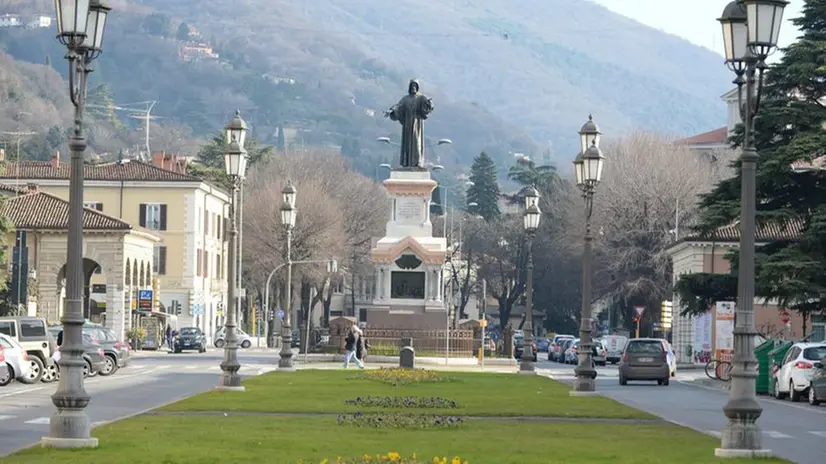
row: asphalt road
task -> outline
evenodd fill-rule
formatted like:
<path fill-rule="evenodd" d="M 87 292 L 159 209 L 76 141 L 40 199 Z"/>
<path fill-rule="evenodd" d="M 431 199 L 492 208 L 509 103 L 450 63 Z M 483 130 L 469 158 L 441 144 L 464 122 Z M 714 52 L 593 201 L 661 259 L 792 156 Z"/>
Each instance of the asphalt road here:
<path fill-rule="evenodd" d="M 598 367 L 597 388 L 606 396 L 631 406 L 654 414 L 681 425 L 718 437 L 726 422 L 722 409 L 728 398 L 727 392 L 694 384 L 691 380 L 705 376 L 702 370 L 677 372 L 677 378 L 667 387 L 658 385 L 654 382 L 631 382 L 626 386 L 619 386 L 616 366 Z M 804 402 L 798 403 L 761 396 L 760 401 L 764 412 L 758 422 L 764 434 L 763 446 L 778 456 L 800 464 L 823 464 L 826 451 L 826 406 L 814 407 Z M 573 367 L 542 360 L 538 366 L 540 373 L 565 382 L 574 382 Z"/>
<path fill-rule="evenodd" d="M 211 351 L 205 354 L 187 353 L 172 355 L 162 352 L 147 355 L 143 353 L 133 359 L 130 365 L 111 376 L 103 378 L 99 376 L 86 380 L 85 386 L 92 399 L 86 410 L 94 426 L 149 409 L 213 388 L 218 382 L 220 371 L 221 351 Z M 0 389 L 0 457 L 37 442 L 48 433 L 49 419 L 54 410 L 50 397 L 55 391 L 57 383 L 27 386 L 16 382 Z M 240 373 L 245 376 L 262 374 L 275 368 L 273 355 L 239 353 L 239 360 L 242 365 Z"/>

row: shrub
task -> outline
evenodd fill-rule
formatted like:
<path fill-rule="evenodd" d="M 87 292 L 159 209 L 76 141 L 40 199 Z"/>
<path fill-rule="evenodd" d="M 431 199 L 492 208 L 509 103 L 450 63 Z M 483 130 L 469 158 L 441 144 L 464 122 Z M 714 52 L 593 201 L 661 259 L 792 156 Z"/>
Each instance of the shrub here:
<path fill-rule="evenodd" d="M 403 428 L 414 429 L 437 428 L 451 428 L 459 426 L 465 422 L 461 417 L 447 416 L 412 415 L 395 413 L 391 414 L 364 414 L 360 412 L 352 414 L 343 414 L 339 415 L 337 421 L 338 425 L 347 425 L 360 428 Z"/>
<path fill-rule="evenodd" d="M 428 408 L 451 409 L 456 408 L 457 404 L 455 401 L 439 397 L 402 397 L 398 396 L 388 397 L 378 397 L 368 396 L 366 397 L 358 397 L 354 399 L 345 400 L 345 404 L 367 407 L 394 408 L 420 408 L 424 409 Z"/>

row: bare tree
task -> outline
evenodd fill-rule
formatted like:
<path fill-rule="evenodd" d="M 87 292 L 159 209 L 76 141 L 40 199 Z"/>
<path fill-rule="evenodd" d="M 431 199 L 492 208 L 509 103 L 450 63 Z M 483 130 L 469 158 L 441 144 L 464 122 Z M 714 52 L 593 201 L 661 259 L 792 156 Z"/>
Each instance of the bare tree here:
<path fill-rule="evenodd" d="M 593 227 L 598 266 L 595 281 L 596 297 L 625 303 L 628 321 L 632 304 L 655 303 L 669 296 L 671 287 L 671 262 L 665 251 L 677 238 L 685 236 L 689 227 L 695 220 L 697 195 L 707 191 L 722 177 L 730 175 L 730 169 L 723 168 L 734 155 L 723 150 L 711 157 L 652 134 L 636 133 L 606 145 L 603 149 L 607 158 L 602 182 L 599 186 L 594 200 Z M 580 244 L 584 222 L 584 205 L 577 192 L 571 190 L 563 202 L 568 204 L 560 212 L 568 211 L 567 217 L 559 219 L 569 224 L 569 233 L 574 233 L 573 242 Z"/>

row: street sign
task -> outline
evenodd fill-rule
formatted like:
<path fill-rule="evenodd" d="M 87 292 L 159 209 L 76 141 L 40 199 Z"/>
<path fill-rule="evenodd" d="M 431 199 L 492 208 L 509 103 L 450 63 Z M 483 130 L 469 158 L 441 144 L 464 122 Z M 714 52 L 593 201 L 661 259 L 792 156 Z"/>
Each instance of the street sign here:
<path fill-rule="evenodd" d="M 635 310 L 638 317 L 641 317 L 645 310 L 645 307 L 643 306 L 635 306 Z"/>
<path fill-rule="evenodd" d="M 790 315 L 788 311 L 783 311 L 781 314 L 781 322 L 784 324 L 788 324 L 790 321 Z"/>
<path fill-rule="evenodd" d="M 153 308 L 153 290 L 140 290 L 138 296 L 138 309 L 145 311 L 151 311 Z"/>
<path fill-rule="evenodd" d="M 283 320 L 285 316 L 285 312 L 282 310 L 280 309 L 277 311 L 277 315 L 280 320 Z"/>

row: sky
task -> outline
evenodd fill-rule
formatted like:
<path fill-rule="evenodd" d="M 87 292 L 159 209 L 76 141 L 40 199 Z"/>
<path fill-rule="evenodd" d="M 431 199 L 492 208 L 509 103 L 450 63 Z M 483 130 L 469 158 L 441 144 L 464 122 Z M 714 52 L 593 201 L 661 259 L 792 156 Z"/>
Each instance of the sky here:
<path fill-rule="evenodd" d="M 693 43 L 723 54 L 722 33 L 721 26 L 716 20 L 730 0 L 590 0 L 620 14 L 652 27 L 681 37 Z M 798 32 L 789 20 L 799 15 L 804 0 L 792 0 L 784 12 L 784 24 L 781 29 L 779 44 L 782 48 L 796 39 Z"/>

